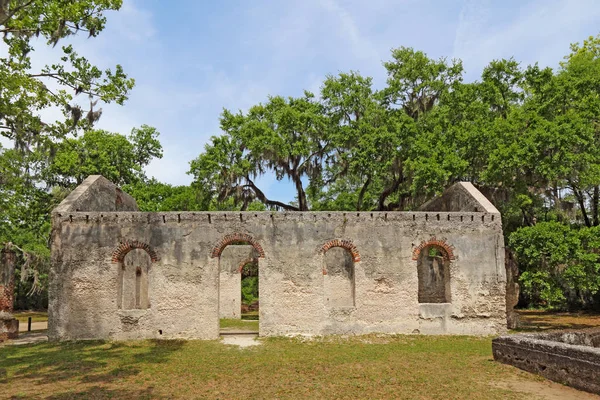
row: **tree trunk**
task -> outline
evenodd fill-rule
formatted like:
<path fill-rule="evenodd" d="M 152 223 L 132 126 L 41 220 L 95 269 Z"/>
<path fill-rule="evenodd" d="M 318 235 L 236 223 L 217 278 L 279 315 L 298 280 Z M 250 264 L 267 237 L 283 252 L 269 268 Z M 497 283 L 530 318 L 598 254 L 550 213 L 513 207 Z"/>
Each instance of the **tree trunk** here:
<path fill-rule="evenodd" d="M 592 226 L 585 207 L 585 199 L 584 199 L 582 191 L 578 190 L 573 184 L 572 188 L 575 195 L 577 199 L 583 216 L 584 222 L 587 227 L 591 227 Z"/>
<path fill-rule="evenodd" d="M 600 198 L 600 187 L 595 185 L 594 190 L 593 197 L 591 206 L 592 208 L 593 226 L 597 226 L 600 224 L 598 212 L 598 205 Z"/>
<path fill-rule="evenodd" d="M 308 205 L 305 192 L 300 178 L 295 176 L 294 177 L 294 182 L 296 189 L 298 197 L 298 207 L 299 211 L 308 211 Z"/>
<path fill-rule="evenodd" d="M 250 186 L 254 192 L 257 198 L 265 205 L 279 208 L 283 209 L 287 211 L 300 211 L 297 207 L 277 201 L 272 200 L 268 199 L 264 193 L 259 189 L 249 177 L 246 177 L 246 181 L 248 182 L 248 186 Z"/>
<path fill-rule="evenodd" d="M 357 202 L 357 211 L 361 211 L 363 204 L 364 196 L 366 193 L 367 189 L 371 182 L 371 176 L 369 175 L 366 181 L 360 190 Z"/>
<path fill-rule="evenodd" d="M 394 182 L 389 186 L 383 190 L 379 197 L 377 211 L 384 211 L 385 209 L 385 200 L 398 189 L 403 180 L 402 177 L 397 178 L 399 179 L 394 180 Z"/>

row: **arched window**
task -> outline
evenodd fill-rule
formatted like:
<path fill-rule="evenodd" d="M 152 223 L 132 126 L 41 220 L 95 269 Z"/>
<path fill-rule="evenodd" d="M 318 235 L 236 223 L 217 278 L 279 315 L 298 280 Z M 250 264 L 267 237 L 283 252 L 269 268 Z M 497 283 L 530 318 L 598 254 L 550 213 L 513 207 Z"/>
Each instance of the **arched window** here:
<path fill-rule="evenodd" d="M 324 264 L 323 268 L 324 278 L 324 295 L 325 303 L 329 308 L 344 307 L 355 307 L 355 284 L 354 257 L 349 249 L 341 247 L 332 247 L 324 252 Z"/>
<path fill-rule="evenodd" d="M 450 258 L 444 249 L 435 245 L 427 245 L 421 249 L 417 259 L 418 285 L 418 303 L 451 303 L 450 288 Z"/>
<path fill-rule="evenodd" d="M 136 309 L 146 309 L 150 307 L 148 288 L 148 276 L 152 260 L 150 255 L 143 249 L 136 248 L 127 252 L 120 263 L 118 281 L 117 305 L 119 309 L 129 310 Z"/>
<path fill-rule="evenodd" d="M 117 307 L 120 309 L 145 309 L 150 308 L 149 293 L 149 274 L 151 263 L 159 261 L 159 257 L 152 247 L 146 243 L 135 240 L 123 240 L 116 249 L 112 252 L 112 261 L 119 264 L 117 283 Z"/>

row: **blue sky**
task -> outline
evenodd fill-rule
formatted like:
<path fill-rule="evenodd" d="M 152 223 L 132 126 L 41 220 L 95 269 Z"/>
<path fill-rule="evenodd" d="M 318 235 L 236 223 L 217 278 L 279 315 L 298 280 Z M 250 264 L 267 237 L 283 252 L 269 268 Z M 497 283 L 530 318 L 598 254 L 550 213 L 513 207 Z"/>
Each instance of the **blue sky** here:
<path fill-rule="evenodd" d="M 393 47 L 408 46 L 424 51 L 433 57 L 462 58 L 468 81 L 477 79 L 485 65 L 493 59 L 514 57 L 525 65 L 536 62 L 555 67 L 569 49 L 569 44 L 600 33 L 600 0 L 535 0 L 531 1 L 451 0 L 317 0 L 289 1 L 125 0 L 121 11 L 108 14 L 107 29 L 96 39 L 76 39 L 77 48 L 99 66 L 109 67 L 120 62 L 128 74 L 136 79 L 136 87 L 125 107 L 106 106 L 98 127 L 127 134 L 132 128 L 146 123 L 159 129 L 165 153 L 163 159 L 154 161 L 147 169 L 149 175 L 171 184 L 188 184 L 192 178 L 186 174 L 189 162 L 199 154 L 210 136 L 219 134 L 219 115 L 223 108 L 243 110 L 266 99 L 269 94 L 299 96 L 305 88 L 316 92 L 326 75 L 351 70 L 373 77 L 376 86 L 381 87 L 386 80 L 383 65 Z M 278 183 L 271 177 L 264 177 L 261 181 L 267 196 L 290 201 L 294 197 L 289 184 Z M 41 61 L 51 57 L 51 51 L 42 49 L 37 55 Z"/>

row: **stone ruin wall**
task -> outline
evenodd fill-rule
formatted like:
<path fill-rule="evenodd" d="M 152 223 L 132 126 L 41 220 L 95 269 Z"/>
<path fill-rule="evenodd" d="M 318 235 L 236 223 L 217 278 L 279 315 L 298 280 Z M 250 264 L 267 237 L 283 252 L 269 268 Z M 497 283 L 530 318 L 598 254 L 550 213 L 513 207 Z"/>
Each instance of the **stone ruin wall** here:
<path fill-rule="evenodd" d="M 533 333 L 503 336 L 496 338 L 492 341 L 492 349 L 494 360 L 511 365 L 532 373 L 540 375 L 548 379 L 586 391 L 600 395 L 600 328 L 590 328 L 592 329 L 573 330 L 545 333 Z"/>
<path fill-rule="evenodd" d="M 246 243 L 252 246 L 258 257 L 260 288 L 260 335 L 284 335 L 364 334 L 369 332 L 440 334 L 495 334 L 506 330 L 504 247 L 500 215 L 496 212 L 428 212 L 183 212 L 151 213 L 128 211 L 76 211 L 60 207 L 53 214 L 52 253 L 53 265 L 50 276 L 49 333 L 50 340 L 88 339 L 192 338 L 213 340 L 219 336 L 220 299 L 220 277 L 230 244 Z M 447 269 L 449 296 L 448 303 L 418 303 L 419 280 L 417 266 L 422 250 L 438 247 Z"/>
<path fill-rule="evenodd" d="M 14 299 L 15 274 L 16 258 L 16 253 L 10 247 L 10 245 L 7 245 L 0 250 L 0 343 L 9 339 L 17 339 L 19 332 L 19 321 L 12 316 Z"/>

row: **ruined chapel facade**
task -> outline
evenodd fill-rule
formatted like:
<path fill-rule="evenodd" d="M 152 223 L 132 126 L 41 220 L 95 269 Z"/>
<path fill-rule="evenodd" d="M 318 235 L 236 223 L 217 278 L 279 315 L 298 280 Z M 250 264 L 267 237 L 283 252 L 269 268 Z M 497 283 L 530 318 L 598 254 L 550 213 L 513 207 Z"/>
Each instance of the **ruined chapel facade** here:
<path fill-rule="evenodd" d="M 457 334 L 495 334 L 506 330 L 507 313 L 503 234 L 499 211 L 469 183 L 458 183 L 416 212 L 138 212 L 135 200 L 101 176 L 90 176 L 53 211 L 52 266 L 50 277 L 49 334 L 50 340 L 171 338 L 212 339 L 219 338 L 219 316 L 236 317 L 235 310 L 239 310 L 239 270 L 247 260 L 257 260 L 260 285 L 260 336 L 386 333 Z"/>

